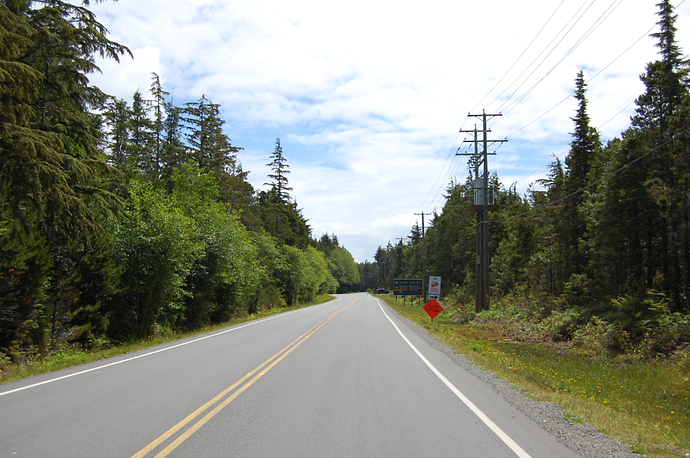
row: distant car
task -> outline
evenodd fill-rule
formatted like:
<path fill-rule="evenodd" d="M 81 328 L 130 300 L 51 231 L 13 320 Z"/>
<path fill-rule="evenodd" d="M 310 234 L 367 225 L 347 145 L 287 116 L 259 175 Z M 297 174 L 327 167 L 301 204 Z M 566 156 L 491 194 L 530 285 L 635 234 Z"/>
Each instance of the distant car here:
<path fill-rule="evenodd" d="M 384 288 L 380 288 L 375 291 L 375 294 L 387 294 L 390 292 Z"/>

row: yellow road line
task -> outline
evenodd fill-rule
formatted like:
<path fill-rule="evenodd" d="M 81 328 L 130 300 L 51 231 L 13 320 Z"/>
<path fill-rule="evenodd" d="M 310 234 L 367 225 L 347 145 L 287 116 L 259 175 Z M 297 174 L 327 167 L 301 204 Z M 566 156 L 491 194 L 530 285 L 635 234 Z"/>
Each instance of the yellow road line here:
<path fill-rule="evenodd" d="M 290 353 L 334 317 L 352 305 L 358 299 L 356 298 L 350 304 L 335 312 L 262 363 L 231 386 L 227 388 L 178 423 L 130 458 L 142 458 L 176 433 L 240 385 L 253 376 L 255 377 L 215 408 L 154 457 L 159 458 L 165 457 L 206 423 L 276 365 Z M 262 371 L 258 375 L 254 376 L 258 371 Z"/>

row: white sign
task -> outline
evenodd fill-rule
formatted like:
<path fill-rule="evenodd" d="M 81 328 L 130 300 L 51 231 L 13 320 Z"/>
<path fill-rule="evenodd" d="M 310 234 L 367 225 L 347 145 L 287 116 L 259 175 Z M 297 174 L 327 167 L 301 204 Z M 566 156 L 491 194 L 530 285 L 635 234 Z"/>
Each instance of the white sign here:
<path fill-rule="evenodd" d="M 434 299 L 439 300 L 441 295 L 441 276 L 430 276 L 428 286 L 429 284 L 428 290 L 429 294 L 428 295 L 429 300 Z"/>

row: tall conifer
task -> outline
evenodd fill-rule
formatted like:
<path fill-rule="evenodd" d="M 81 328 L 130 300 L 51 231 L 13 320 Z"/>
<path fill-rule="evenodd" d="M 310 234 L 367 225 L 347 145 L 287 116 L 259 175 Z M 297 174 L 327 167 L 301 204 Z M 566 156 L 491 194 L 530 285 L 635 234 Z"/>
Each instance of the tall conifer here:
<path fill-rule="evenodd" d="M 687 299 L 682 299 L 681 289 L 688 289 L 688 279 L 681 276 L 681 271 L 688 272 L 688 266 L 681 266 L 679 238 L 679 229 L 684 219 L 679 209 L 686 207 L 687 195 L 680 191 L 680 185 L 685 179 L 677 166 L 686 162 L 686 153 L 680 144 L 676 147 L 676 134 L 689 126 L 686 117 L 680 116 L 683 100 L 688 94 L 687 86 L 689 70 L 688 61 L 684 59 L 676 38 L 676 17 L 672 4 L 667 0 L 658 3 L 659 31 L 651 35 L 658 40 L 656 45 L 659 50 L 660 60 L 648 64 L 645 73 L 640 76 L 647 90 L 636 101 L 636 114 L 633 118 L 633 124 L 648 140 L 649 148 L 655 148 L 656 152 L 651 159 L 650 172 L 645 184 L 651 197 L 659 207 L 658 214 L 664 229 L 659 232 L 661 249 L 658 256 L 662 263 L 663 288 L 671 294 L 676 309 L 687 308 Z"/>
<path fill-rule="evenodd" d="M 575 117 L 571 118 L 575 125 L 570 150 L 565 160 L 566 165 L 564 186 L 565 194 L 570 196 L 563 202 L 564 218 L 561 222 L 564 232 L 564 238 L 566 245 L 566 260 L 569 273 L 579 274 L 584 272 L 587 262 L 582 244 L 586 234 L 586 226 L 585 219 L 581 213 L 585 195 L 581 191 L 588 183 L 588 177 L 592 163 L 600 147 L 599 136 L 595 129 L 590 126 L 590 119 L 587 109 L 586 84 L 583 73 L 581 70 L 575 79 L 576 87 L 574 96 L 578 103 L 578 107 Z"/>

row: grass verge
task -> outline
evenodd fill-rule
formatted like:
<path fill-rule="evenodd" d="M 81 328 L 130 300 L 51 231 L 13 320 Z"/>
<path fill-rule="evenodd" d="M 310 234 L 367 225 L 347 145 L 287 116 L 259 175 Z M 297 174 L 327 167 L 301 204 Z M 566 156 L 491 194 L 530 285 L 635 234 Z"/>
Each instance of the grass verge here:
<path fill-rule="evenodd" d="M 275 308 L 258 313 L 237 318 L 218 324 L 187 332 L 166 333 L 148 337 L 147 339 L 113 346 L 96 350 L 86 350 L 74 348 L 53 354 L 46 358 L 33 361 L 27 364 L 13 365 L 8 363 L 4 370 L 0 372 L 0 384 L 36 375 L 59 370 L 128 353 L 166 343 L 222 329 L 239 324 L 288 311 L 332 301 L 336 297 L 329 295 L 322 295 L 308 303 L 286 308 Z"/>
<path fill-rule="evenodd" d="M 484 368 L 509 381 L 535 399 L 552 402 L 562 407 L 572 423 L 586 421 L 605 434 L 619 439 L 633 451 L 651 457 L 690 457 L 690 358 L 670 360 L 626 360 L 602 357 L 596 358 L 575 355 L 566 348 L 533 337 L 526 341 L 514 341 L 516 323 L 500 319 L 498 313 L 495 319 L 489 318 L 458 322 L 457 317 L 462 311 L 444 304 L 445 311 L 432 320 L 418 304 L 403 306 L 403 301 L 385 295 L 384 300 L 399 314 L 419 324 L 442 342 Z"/>

